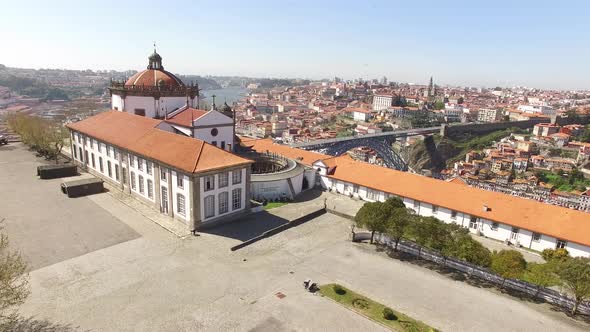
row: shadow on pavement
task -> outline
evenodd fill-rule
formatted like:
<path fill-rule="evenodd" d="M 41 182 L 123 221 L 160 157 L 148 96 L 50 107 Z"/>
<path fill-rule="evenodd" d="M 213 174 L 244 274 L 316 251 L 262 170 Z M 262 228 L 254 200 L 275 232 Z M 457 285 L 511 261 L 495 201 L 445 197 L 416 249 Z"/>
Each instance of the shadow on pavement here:
<path fill-rule="evenodd" d="M 201 233 L 211 234 L 236 239 L 241 241 L 245 241 L 261 235 L 265 232 L 285 224 L 289 223 L 289 220 L 277 216 L 269 213 L 266 210 L 261 212 L 255 213 L 247 216 L 242 219 L 229 223 L 201 231 Z"/>

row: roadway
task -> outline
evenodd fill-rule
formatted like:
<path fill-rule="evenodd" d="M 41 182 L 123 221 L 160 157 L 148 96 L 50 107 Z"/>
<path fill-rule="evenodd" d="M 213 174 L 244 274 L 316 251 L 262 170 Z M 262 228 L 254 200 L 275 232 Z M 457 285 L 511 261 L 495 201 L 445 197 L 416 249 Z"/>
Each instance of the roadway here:
<path fill-rule="evenodd" d="M 341 137 L 317 140 L 305 142 L 300 142 L 291 144 L 292 147 L 299 148 L 303 148 L 328 144 L 338 143 L 348 141 L 359 139 L 367 139 L 381 137 L 393 136 L 404 137 L 417 135 L 430 134 L 440 132 L 441 126 L 436 127 L 418 128 L 413 129 L 401 130 L 397 130 L 386 132 L 379 133 L 345 137 Z"/>

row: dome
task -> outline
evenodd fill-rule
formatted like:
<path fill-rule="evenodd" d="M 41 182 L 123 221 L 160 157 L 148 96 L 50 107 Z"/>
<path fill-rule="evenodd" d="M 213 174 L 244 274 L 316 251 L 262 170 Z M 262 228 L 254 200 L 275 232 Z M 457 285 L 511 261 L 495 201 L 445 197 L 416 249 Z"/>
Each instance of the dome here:
<path fill-rule="evenodd" d="M 129 86 L 134 85 L 138 86 L 179 87 L 183 87 L 184 83 L 177 77 L 173 74 L 164 70 L 148 69 L 137 73 L 128 79 L 125 84 Z"/>
<path fill-rule="evenodd" d="M 148 58 L 148 65 L 146 70 L 137 73 L 127 80 L 125 85 L 130 86 L 146 86 L 167 88 L 184 87 L 184 83 L 177 77 L 173 74 L 164 70 L 162 63 L 162 58 L 155 50 Z"/>

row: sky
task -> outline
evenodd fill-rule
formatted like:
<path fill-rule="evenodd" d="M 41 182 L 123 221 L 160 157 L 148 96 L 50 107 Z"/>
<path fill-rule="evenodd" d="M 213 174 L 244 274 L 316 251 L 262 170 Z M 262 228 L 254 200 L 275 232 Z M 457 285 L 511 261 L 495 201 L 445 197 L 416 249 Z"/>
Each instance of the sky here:
<path fill-rule="evenodd" d="M 340 77 L 347 79 L 387 77 L 391 81 L 426 84 L 432 75 L 436 84 L 480 86 L 523 86 L 553 89 L 590 89 L 590 1 L 501 0 L 491 1 L 396 1 L 349 0 L 201 1 L 132 1 L 127 0 L 75 1 L 6 1 L 0 7 L 0 63 L 11 67 L 42 68 L 140 70 L 145 68 L 154 40 L 166 70 L 179 74 L 308 78 L 312 79 Z"/>

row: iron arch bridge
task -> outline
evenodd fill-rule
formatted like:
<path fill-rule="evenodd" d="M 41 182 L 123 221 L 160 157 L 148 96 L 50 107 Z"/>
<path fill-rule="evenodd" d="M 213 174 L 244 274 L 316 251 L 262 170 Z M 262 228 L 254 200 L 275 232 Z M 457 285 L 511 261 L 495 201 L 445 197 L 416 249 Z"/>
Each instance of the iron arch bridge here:
<path fill-rule="evenodd" d="M 420 128 L 408 130 L 363 135 L 359 136 L 345 137 L 312 141 L 293 144 L 292 146 L 302 149 L 315 151 L 334 156 L 338 156 L 343 154 L 352 149 L 359 147 L 368 147 L 376 151 L 377 155 L 382 159 L 387 167 L 403 171 L 408 171 L 408 166 L 401 156 L 392 149 L 392 145 L 397 138 L 434 133 L 440 131 L 440 127 L 432 127 L 430 128 Z"/>

